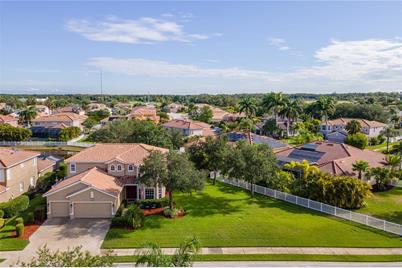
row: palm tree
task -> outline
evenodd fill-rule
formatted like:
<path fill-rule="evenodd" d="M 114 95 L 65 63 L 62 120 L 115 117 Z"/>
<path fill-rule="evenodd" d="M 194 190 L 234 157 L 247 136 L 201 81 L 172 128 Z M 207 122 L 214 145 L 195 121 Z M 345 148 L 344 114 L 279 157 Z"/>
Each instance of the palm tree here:
<path fill-rule="evenodd" d="M 386 138 L 386 145 L 387 143 L 386 149 L 387 147 L 386 151 L 388 155 L 389 151 L 389 146 L 390 138 L 394 137 L 397 133 L 397 132 L 393 127 L 389 126 L 387 127 L 383 130 L 381 134 L 385 136 Z"/>
<path fill-rule="evenodd" d="M 286 128 L 287 130 L 287 136 L 289 136 L 289 129 L 291 122 L 295 121 L 298 117 L 302 110 L 300 102 L 297 100 L 293 100 L 293 101 L 289 99 L 285 99 L 284 103 L 282 104 L 281 109 L 279 113 L 280 115 L 285 117 L 287 120 Z"/>
<path fill-rule="evenodd" d="M 284 102 L 284 97 L 282 93 L 281 92 L 277 93 L 272 92 L 263 96 L 262 105 L 266 113 L 274 113 L 275 117 L 275 119 L 277 119 L 277 115 L 279 112 Z"/>
<path fill-rule="evenodd" d="M 329 116 L 329 115 L 333 113 L 335 109 L 335 101 L 333 98 L 324 96 L 321 96 L 316 102 L 316 108 L 318 113 L 323 117 L 327 125 L 327 123 Z"/>
<path fill-rule="evenodd" d="M 362 179 L 362 174 L 367 171 L 369 167 L 369 163 L 365 161 L 361 160 L 357 160 L 353 165 L 352 163 L 353 169 L 353 171 L 357 171 L 358 173 L 358 178 L 361 179 Z"/>
<path fill-rule="evenodd" d="M 388 155 L 386 158 L 387 165 L 389 166 L 391 171 L 394 172 L 397 167 L 400 167 L 401 159 L 399 155 Z"/>
<path fill-rule="evenodd" d="M 256 115 L 257 107 L 254 99 L 248 96 L 244 98 L 239 102 L 240 107 L 239 110 L 241 112 L 245 112 L 245 113 L 248 118 L 251 118 Z"/>
<path fill-rule="evenodd" d="M 19 116 L 21 117 L 22 121 L 28 125 L 30 124 L 33 119 L 37 116 L 37 112 L 34 106 L 31 106 L 26 109 L 22 111 L 21 111 Z"/>
<path fill-rule="evenodd" d="M 303 160 L 302 162 L 298 162 L 292 161 L 290 163 L 286 163 L 283 167 L 290 170 L 296 171 L 299 173 L 299 177 L 305 179 L 306 179 L 311 175 L 320 173 L 320 171 L 318 167 L 314 165 L 310 165 L 307 160 Z"/>
<path fill-rule="evenodd" d="M 136 266 L 161 267 L 188 267 L 192 265 L 194 258 L 198 253 L 200 249 L 200 242 L 195 238 L 187 239 L 181 243 L 179 248 L 176 250 L 174 255 L 170 256 L 163 253 L 161 249 L 157 244 L 153 243 L 149 244 L 141 249 L 137 257 Z"/>
<path fill-rule="evenodd" d="M 391 183 L 393 176 L 391 170 L 385 168 L 379 167 L 375 167 L 377 168 L 371 168 L 368 170 L 368 174 L 370 177 L 374 177 L 374 179 L 376 182 L 376 188 L 381 191 L 386 189 L 387 186 Z"/>
<path fill-rule="evenodd" d="M 361 132 L 362 128 L 361 124 L 356 120 L 352 120 L 348 122 L 345 128 L 348 132 L 348 134 L 352 134 L 350 135 L 356 134 L 360 132 Z"/>

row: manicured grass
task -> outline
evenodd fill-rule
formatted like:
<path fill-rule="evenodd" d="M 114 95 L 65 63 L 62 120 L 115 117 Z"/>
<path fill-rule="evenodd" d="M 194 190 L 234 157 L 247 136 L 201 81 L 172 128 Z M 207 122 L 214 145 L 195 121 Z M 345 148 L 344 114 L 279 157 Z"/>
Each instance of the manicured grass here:
<path fill-rule="evenodd" d="M 195 261 L 322 261 L 345 262 L 398 262 L 402 261 L 402 255 L 332 255 L 310 254 L 203 254 L 195 257 Z M 119 263 L 136 262 L 137 258 L 136 256 L 114 256 L 113 259 L 115 263 Z"/>
<path fill-rule="evenodd" d="M 268 246 L 311 246 L 334 247 L 402 247 L 401 237 L 388 234 L 360 225 L 340 220 L 294 205 L 262 196 L 250 197 L 249 193 L 234 187 L 217 183 L 217 186 L 207 185 L 203 192 L 191 195 L 185 194 L 175 194 L 177 205 L 185 208 L 188 214 L 184 218 L 168 219 L 158 215 L 146 217 L 145 226 L 137 231 L 122 229 L 111 228 L 108 233 L 103 244 L 103 248 L 124 248 L 139 247 L 148 242 L 156 242 L 162 247 L 177 247 L 185 237 L 197 236 L 203 247 Z"/>
<path fill-rule="evenodd" d="M 375 151 L 379 151 L 383 149 L 386 149 L 386 142 L 384 142 L 384 143 L 376 145 L 371 146 L 367 146 L 366 149 L 375 150 Z M 397 144 L 400 142 L 398 141 L 396 142 L 390 142 L 389 145 L 389 149 L 392 149 L 392 146 Z"/>
<path fill-rule="evenodd" d="M 366 200 L 366 206 L 363 208 L 356 211 L 356 212 L 368 214 L 372 215 L 372 216 L 387 220 L 396 223 L 402 224 L 402 188 L 398 187 L 395 187 L 390 190 L 383 192 L 374 193 L 373 196 Z"/>
<path fill-rule="evenodd" d="M 13 236 L 13 231 L 15 231 L 15 218 L 11 218 L 6 221 L 5 226 L 1 229 L 0 230 L 0 251 L 23 250 L 29 242 L 28 240 L 24 240 L 16 238 Z"/>

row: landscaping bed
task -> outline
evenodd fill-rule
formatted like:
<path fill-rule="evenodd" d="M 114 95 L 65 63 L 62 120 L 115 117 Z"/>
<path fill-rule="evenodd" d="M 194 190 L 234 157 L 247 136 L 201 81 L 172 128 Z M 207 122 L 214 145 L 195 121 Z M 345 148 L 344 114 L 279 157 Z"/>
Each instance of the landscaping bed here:
<path fill-rule="evenodd" d="M 195 235 L 200 241 L 203 247 L 226 247 L 289 246 L 334 247 L 402 247 L 401 237 L 392 235 L 357 224 L 342 220 L 285 202 L 258 195 L 252 199 L 249 193 L 240 189 L 217 182 L 216 186 L 207 184 L 203 192 L 190 195 L 181 193 L 175 196 L 176 203 L 186 211 L 186 216 L 177 220 L 171 220 L 159 215 L 145 216 L 143 228 L 133 231 L 115 228 L 110 229 L 103 243 L 102 248 L 131 248 L 140 247 L 149 242 L 156 242 L 162 247 L 177 247 L 184 238 Z"/>

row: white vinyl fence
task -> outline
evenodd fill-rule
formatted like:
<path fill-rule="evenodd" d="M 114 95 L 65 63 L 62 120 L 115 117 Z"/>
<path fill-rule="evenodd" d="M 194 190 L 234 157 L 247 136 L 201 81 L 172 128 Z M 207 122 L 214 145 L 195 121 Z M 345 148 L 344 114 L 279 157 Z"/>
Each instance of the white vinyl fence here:
<path fill-rule="evenodd" d="M 334 216 L 372 227 L 383 231 L 402 236 L 402 225 L 390 222 L 363 214 L 354 212 L 330 205 L 301 197 L 257 185 L 253 185 L 254 189 L 256 193 L 271 197 L 304 207 Z M 251 184 L 246 182 L 234 179 L 228 179 L 221 177 L 216 179 L 220 180 L 219 181 L 238 187 L 249 190 L 251 190 Z"/>
<path fill-rule="evenodd" d="M 46 146 L 51 147 L 64 146 L 68 146 L 81 147 L 86 148 L 94 146 L 94 144 L 89 143 L 77 142 L 73 142 L 67 141 L 69 142 L 53 141 L 0 141 L 0 146 Z"/>

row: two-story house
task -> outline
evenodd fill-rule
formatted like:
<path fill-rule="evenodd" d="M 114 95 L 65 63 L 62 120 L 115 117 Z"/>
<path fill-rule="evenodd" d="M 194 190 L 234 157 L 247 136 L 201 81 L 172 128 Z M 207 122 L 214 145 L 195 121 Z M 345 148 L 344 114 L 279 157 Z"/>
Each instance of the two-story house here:
<path fill-rule="evenodd" d="M 8 124 L 14 127 L 17 127 L 18 125 L 18 118 L 10 115 L 0 115 L 0 125 L 3 124 Z"/>
<path fill-rule="evenodd" d="M 31 121 L 32 124 L 31 129 L 33 136 L 38 137 L 58 137 L 58 135 L 62 129 L 70 127 L 78 127 L 81 129 L 83 129 L 82 123 L 87 119 L 87 115 L 81 115 L 74 113 L 61 113 L 45 116 L 40 116 L 36 118 Z"/>
<path fill-rule="evenodd" d="M 151 106 L 137 106 L 132 109 L 131 113 L 127 115 L 128 120 L 129 119 L 136 120 L 148 120 L 152 121 L 157 124 L 160 120 L 160 118 L 157 114 L 156 108 Z"/>
<path fill-rule="evenodd" d="M 194 136 L 209 136 L 216 135 L 216 133 L 211 129 L 211 125 L 198 121 L 186 120 L 176 119 L 167 122 L 163 124 L 163 127 L 173 130 L 181 132 L 185 137 Z"/>
<path fill-rule="evenodd" d="M 168 149 L 142 144 L 98 144 L 82 151 L 66 160 L 68 167 L 68 176 L 63 180 L 53 186 L 44 196 L 47 197 L 48 213 L 48 217 L 92 218 L 112 218 L 123 200 L 132 201 L 140 199 L 157 199 L 165 196 L 165 188 L 161 185 L 156 185 L 153 187 L 148 187 L 139 183 L 138 178 L 140 174 L 140 167 L 143 163 L 144 159 L 148 157 L 152 151 L 158 151 L 163 153 L 167 153 Z"/>
<path fill-rule="evenodd" d="M 343 118 L 339 118 L 334 120 L 324 121 L 321 123 L 320 130 L 324 135 L 327 140 L 337 142 L 343 142 L 347 135 L 346 125 L 351 121 L 354 120 L 360 123 L 362 130 L 361 128 L 362 133 L 363 133 L 369 137 L 376 137 L 380 135 L 382 131 L 386 128 L 386 124 L 380 122 L 367 120 L 363 119 Z"/>
<path fill-rule="evenodd" d="M 28 191 L 30 187 L 35 187 L 38 176 L 38 165 L 37 158 L 40 154 L 36 152 L 15 150 L 7 148 L 0 148 L 0 202 L 6 202 Z"/>

